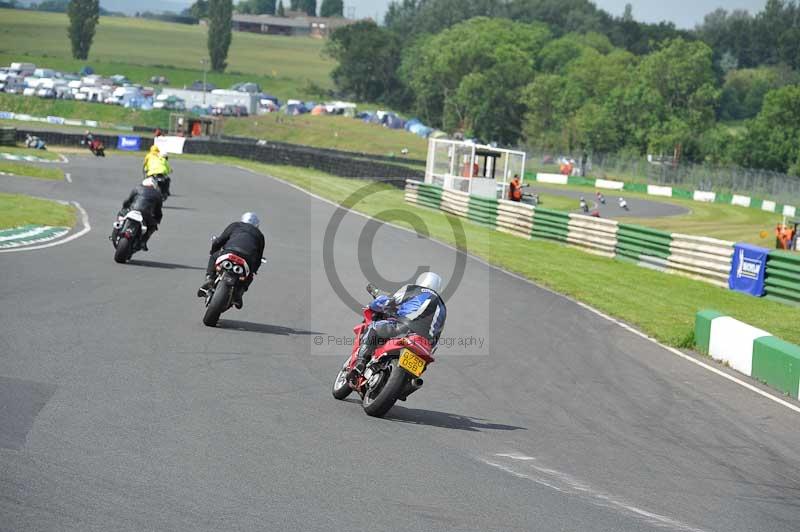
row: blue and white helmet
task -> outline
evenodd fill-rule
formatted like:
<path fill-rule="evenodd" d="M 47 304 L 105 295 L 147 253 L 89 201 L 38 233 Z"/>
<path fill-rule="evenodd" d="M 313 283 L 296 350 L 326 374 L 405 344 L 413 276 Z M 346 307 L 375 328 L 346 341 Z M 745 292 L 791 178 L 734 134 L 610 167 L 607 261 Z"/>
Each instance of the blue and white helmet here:
<path fill-rule="evenodd" d="M 256 214 L 252 212 L 245 212 L 240 219 L 241 222 L 250 224 L 256 227 L 258 227 L 260 223 L 260 220 Z"/>

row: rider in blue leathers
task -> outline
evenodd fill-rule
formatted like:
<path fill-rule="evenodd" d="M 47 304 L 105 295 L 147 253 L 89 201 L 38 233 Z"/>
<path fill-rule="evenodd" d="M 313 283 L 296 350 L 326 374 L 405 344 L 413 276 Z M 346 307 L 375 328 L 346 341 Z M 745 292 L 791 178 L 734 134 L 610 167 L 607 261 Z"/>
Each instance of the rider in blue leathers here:
<path fill-rule="evenodd" d="M 358 354 L 358 360 L 351 376 L 362 373 L 373 354 L 379 342 L 404 335 L 411 331 L 429 340 L 433 347 L 438 341 L 446 321 L 446 307 L 439 294 L 442 283 L 441 276 L 432 272 L 425 272 L 418 277 L 415 284 L 405 285 L 391 297 L 383 295 L 376 298 L 369 306 L 373 311 L 383 313 L 391 317 L 387 319 L 372 322 L 367 330 L 363 333 Z"/>

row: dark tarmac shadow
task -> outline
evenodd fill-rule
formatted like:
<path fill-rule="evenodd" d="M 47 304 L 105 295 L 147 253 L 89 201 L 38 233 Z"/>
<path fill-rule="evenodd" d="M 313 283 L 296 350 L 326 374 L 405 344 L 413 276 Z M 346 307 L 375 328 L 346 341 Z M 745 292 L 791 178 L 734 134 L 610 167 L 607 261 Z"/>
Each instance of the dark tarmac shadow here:
<path fill-rule="evenodd" d="M 527 428 L 518 426 L 490 423 L 483 419 L 444 412 L 440 412 L 421 409 L 413 409 L 400 406 L 396 403 L 385 417 L 386 420 L 421 425 L 474 432 L 527 430 Z"/>
<path fill-rule="evenodd" d="M 218 323 L 217 327 L 223 329 L 232 329 L 250 332 L 275 335 L 288 336 L 324 335 L 325 333 L 310 331 L 275 325 L 236 320 L 221 319 Z"/>
<path fill-rule="evenodd" d="M 163 204 L 162 209 L 173 210 L 179 210 L 194 211 L 197 209 L 190 207 L 186 207 L 170 205 L 164 205 Z"/>
<path fill-rule="evenodd" d="M 189 270 L 206 271 L 205 267 L 162 262 L 154 261 L 145 261 L 137 259 L 133 259 L 128 261 L 130 265 L 161 269 L 176 270 L 176 269 Z"/>

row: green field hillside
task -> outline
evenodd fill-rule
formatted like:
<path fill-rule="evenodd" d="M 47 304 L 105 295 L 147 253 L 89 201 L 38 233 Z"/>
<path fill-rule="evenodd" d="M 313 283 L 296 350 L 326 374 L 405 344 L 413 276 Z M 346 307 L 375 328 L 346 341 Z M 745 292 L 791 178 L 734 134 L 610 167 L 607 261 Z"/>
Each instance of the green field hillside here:
<path fill-rule="evenodd" d="M 202 67 L 200 60 L 207 57 L 206 28 L 198 25 L 175 24 L 137 18 L 101 17 L 88 61 L 72 60 L 67 31 L 68 20 L 66 14 L 0 9 L 0 65 L 6 65 L 13 61 L 23 61 L 61 70 L 76 71 L 87 64 L 103 75 L 124 74 L 134 82 L 147 83 L 152 75 L 165 75 L 173 86 L 181 86 L 202 78 Z M 239 81 L 256 81 L 267 91 L 283 99 L 294 97 L 313 97 L 308 88 L 310 83 L 326 88 L 333 86 L 329 75 L 335 63 L 322 55 L 324 41 L 307 37 L 267 36 L 235 31 L 228 57 L 228 67 L 225 74 L 209 73 L 208 81 L 225 88 Z"/>

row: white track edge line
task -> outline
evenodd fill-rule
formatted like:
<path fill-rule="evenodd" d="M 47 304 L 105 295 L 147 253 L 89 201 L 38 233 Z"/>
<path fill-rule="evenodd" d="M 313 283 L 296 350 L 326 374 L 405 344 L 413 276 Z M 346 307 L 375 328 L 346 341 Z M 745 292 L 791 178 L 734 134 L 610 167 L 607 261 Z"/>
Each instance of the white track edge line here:
<path fill-rule="evenodd" d="M 0 253 L 22 252 L 47 248 L 57 246 L 79 238 L 91 230 L 88 214 L 79 203 L 74 201 L 72 202 L 60 202 L 63 203 L 70 203 L 78 209 L 81 215 L 81 221 L 83 228 L 78 232 L 70 235 L 62 239 L 58 239 L 54 241 L 39 245 L 27 247 L 23 247 L 4 249 L 0 249 Z"/>
<path fill-rule="evenodd" d="M 69 183 L 71 184 L 72 183 L 71 174 L 68 172 L 66 172 L 65 175 L 65 180 Z"/>
<path fill-rule="evenodd" d="M 664 344 L 629 325 L 608 315 L 597 309 L 587 304 L 543 286 L 527 278 L 498 266 L 467 252 L 468 256 L 478 262 L 545 291 L 568 300 L 610 322 L 686 360 L 764 397 L 795 412 L 800 413 L 800 407 L 788 402 L 745 381 L 718 369 L 678 350 Z M 367 219 L 371 219 L 406 232 L 419 236 L 417 233 L 407 228 L 373 218 L 365 214 L 342 206 L 326 198 L 320 196 L 288 181 L 243 167 L 234 164 L 235 168 L 249 172 L 256 175 L 266 176 L 289 186 L 326 203 Z M 426 237 L 431 241 L 455 251 L 460 252 L 456 247 L 432 238 Z"/>

